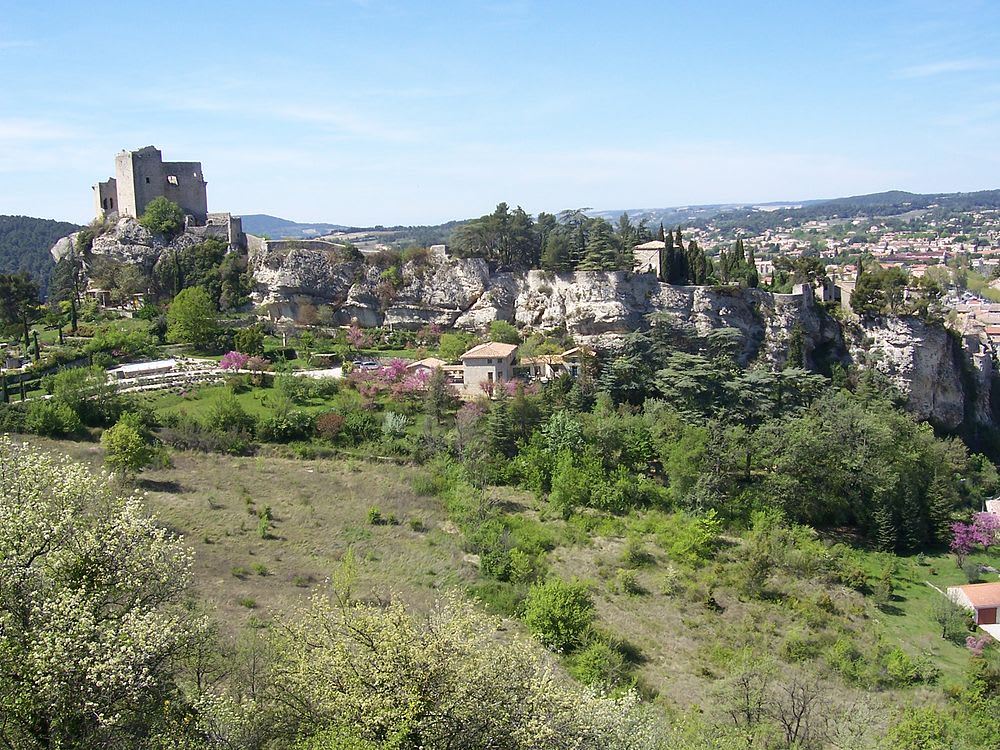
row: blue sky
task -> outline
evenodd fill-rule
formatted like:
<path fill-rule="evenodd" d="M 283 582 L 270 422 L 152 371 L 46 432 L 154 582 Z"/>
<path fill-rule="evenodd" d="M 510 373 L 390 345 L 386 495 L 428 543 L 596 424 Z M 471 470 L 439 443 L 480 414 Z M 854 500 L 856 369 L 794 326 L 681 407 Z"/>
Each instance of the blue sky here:
<path fill-rule="evenodd" d="M 402 2 L 395 0 L 328 0 L 273 2 L 134 2 L 61 0 L 58 4 L 0 0 L 0 212 L 82 221 L 92 217 L 91 184 L 110 175 L 116 151 L 155 143 L 169 160 L 201 160 L 208 183 L 210 209 L 350 224 L 434 223 L 488 213 L 501 199 L 536 212 L 586 206 L 605 209 L 832 197 L 894 188 L 926 192 L 1000 188 L 1000 2 L 953 0 L 638 2 Z"/>

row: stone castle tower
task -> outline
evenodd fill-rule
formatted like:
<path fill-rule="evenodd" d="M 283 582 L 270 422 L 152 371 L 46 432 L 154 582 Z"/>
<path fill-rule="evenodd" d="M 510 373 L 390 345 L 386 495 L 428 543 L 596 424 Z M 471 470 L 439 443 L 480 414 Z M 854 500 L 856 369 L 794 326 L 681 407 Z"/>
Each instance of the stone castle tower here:
<path fill-rule="evenodd" d="M 208 218 L 206 185 L 200 162 L 163 162 L 161 152 L 152 145 L 133 151 L 123 151 L 115 156 L 115 176 L 106 181 L 93 186 L 96 216 L 102 218 L 111 214 L 136 217 L 141 216 L 149 202 L 158 197 L 163 196 L 177 204 L 199 224 L 203 225 Z"/>

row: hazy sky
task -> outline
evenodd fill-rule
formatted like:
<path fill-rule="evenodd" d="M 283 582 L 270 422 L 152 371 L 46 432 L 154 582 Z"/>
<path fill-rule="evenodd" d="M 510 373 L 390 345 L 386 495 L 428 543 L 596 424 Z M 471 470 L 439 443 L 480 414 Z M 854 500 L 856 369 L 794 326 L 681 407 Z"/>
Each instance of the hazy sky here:
<path fill-rule="evenodd" d="M 210 209 L 350 224 L 432 223 L 488 213 L 501 199 L 532 212 L 584 206 L 604 209 L 830 197 L 893 189 L 929 192 L 1000 188 L 1000 2 L 889 0 L 582 2 L 331 0 L 268 2 L 60 0 L 56 3 L 0 0 L 0 212 L 81 221 L 92 218 L 91 185 L 111 175 L 115 151 L 155 144 L 168 160 L 201 160 L 208 183 Z"/>

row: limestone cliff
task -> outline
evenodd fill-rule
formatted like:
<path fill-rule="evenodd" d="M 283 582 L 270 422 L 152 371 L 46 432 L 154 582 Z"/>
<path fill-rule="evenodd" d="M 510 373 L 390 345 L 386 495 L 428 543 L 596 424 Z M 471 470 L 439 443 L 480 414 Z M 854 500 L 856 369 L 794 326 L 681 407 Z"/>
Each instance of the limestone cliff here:
<path fill-rule="evenodd" d="M 940 326 L 928 324 L 917 318 L 888 317 L 861 321 L 850 340 L 849 353 L 852 360 L 861 366 L 874 368 L 886 375 L 907 397 L 907 408 L 918 417 L 946 430 L 955 430 L 964 423 L 991 424 L 991 387 L 993 372 L 993 357 L 991 352 L 974 342 L 964 342 Z"/>
<path fill-rule="evenodd" d="M 386 325 L 415 329 L 427 324 L 482 330 L 493 320 L 506 320 L 527 331 L 567 330 L 576 340 L 602 348 L 614 348 L 625 334 L 646 327 L 650 313 L 668 313 L 694 326 L 701 334 L 722 326 L 736 328 L 744 334 L 742 360 L 783 368 L 793 336 L 800 337 L 805 364 L 823 369 L 836 362 L 878 368 L 907 396 L 912 413 L 945 429 L 956 429 L 964 423 L 992 424 L 991 392 L 993 353 L 984 342 L 963 342 L 943 329 L 910 317 L 855 321 L 845 326 L 813 299 L 812 289 L 802 288 L 795 294 L 775 294 L 761 290 L 730 287 L 682 287 L 660 283 L 652 275 L 617 272 L 496 272 L 481 258 L 450 258 L 441 249 L 405 262 L 395 273 L 348 248 L 324 241 L 271 241 L 248 237 L 248 268 L 254 279 L 254 303 L 266 307 L 271 317 L 298 320 L 307 306 L 329 305 L 338 324 L 356 321 L 365 326 Z M 198 233 L 186 232 L 168 244 L 150 234 L 133 219 L 121 219 L 112 231 L 95 239 L 93 252 L 151 268 L 169 247 L 179 249 L 204 239 Z M 69 251 L 74 235 L 54 246 L 53 257 Z"/>
<path fill-rule="evenodd" d="M 646 315 L 656 312 L 673 314 L 703 333 L 722 326 L 734 327 L 744 334 L 743 360 L 784 367 L 793 333 L 800 333 L 805 363 L 822 367 L 836 362 L 878 368 L 907 396 L 912 413 L 945 429 L 956 429 L 965 422 L 991 423 L 992 352 L 967 347 L 939 326 L 932 326 L 915 319 L 882 319 L 852 323 L 846 336 L 843 325 L 814 300 L 811 288 L 787 295 L 727 287 L 680 287 L 659 283 L 652 275 L 615 272 L 492 272 L 485 260 L 450 258 L 440 251 L 404 264 L 394 284 L 364 259 L 320 242 L 255 242 L 251 244 L 250 265 L 256 280 L 255 302 L 270 306 L 273 315 L 295 319 L 303 305 L 332 304 L 338 322 L 415 328 L 428 323 L 481 330 L 494 320 L 506 320 L 525 330 L 544 331 L 564 328 L 578 340 L 600 347 L 615 347 L 622 335 L 647 325 Z"/>

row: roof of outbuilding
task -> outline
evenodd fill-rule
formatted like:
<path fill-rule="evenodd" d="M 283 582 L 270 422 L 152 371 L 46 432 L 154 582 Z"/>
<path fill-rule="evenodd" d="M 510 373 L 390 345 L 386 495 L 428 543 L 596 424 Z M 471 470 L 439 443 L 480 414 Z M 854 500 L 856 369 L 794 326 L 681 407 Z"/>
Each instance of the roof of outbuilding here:
<path fill-rule="evenodd" d="M 423 366 L 432 369 L 443 367 L 447 363 L 443 360 L 433 357 L 429 357 L 412 362 L 407 365 L 407 369 L 412 369 Z"/>
<path fill-rule="evenodd" d="M 1000 582 L 994 582 L 990 583 L 970 584 L 956 587 L 962 591 L 974 607 L 995 606 L 1000 606 Z"/>
<path fill-rule="evenodd" d="M 460 359 L 488 357 L 495 357 L 502 358 L 510 355 L 517 349 L 516 345 L 493 342 L 489 342 L 475 346 L 461 355 Z"/>

